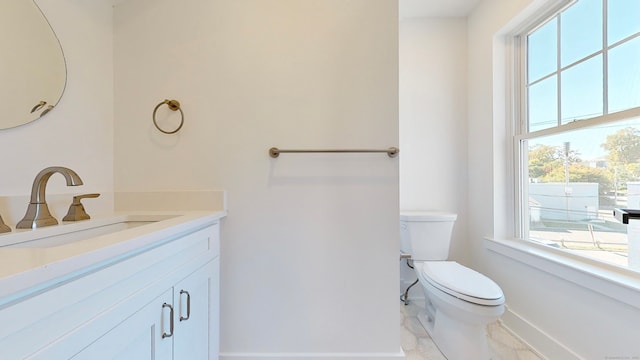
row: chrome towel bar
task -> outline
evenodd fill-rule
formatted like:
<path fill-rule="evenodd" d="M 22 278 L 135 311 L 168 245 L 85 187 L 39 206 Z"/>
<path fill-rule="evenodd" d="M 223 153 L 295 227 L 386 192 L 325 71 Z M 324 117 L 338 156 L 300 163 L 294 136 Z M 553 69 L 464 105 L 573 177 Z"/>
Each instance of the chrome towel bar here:
<path fill-rule="evenodd" d="M 288 149 L 289 150 L 278 149 L 277 147 L 273 147 L 269 149 L 269 155 L 273 158 L 277 158 L 282 153 L 385 153 L 392 158 L 397 157 L 399 153 L 399 149 L 396 147 L 391 147 L 387 149 L 378 150 L 374 149 L 308 149 L 294 149 L 296 150 Z"/>

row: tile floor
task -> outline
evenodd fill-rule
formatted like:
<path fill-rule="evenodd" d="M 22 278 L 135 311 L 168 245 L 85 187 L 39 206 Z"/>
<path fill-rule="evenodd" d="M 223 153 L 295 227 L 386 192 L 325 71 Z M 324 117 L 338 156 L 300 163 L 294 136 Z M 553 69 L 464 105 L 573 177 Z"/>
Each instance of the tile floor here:
<path fill-rule="evenodd" d="M 419 301 L 412 301 L 406 306 L 400 301 L 401 323 L 401 335 L 402 347 L 406 356 L 406 360 L 446 360 L 424 329 L 417 318 L 417 313 L 423 308 Z M 493 360 L 541 360 L 545 358 L 538 355 L 526 345 L 516 338 L 498 322 L 488 325 L 488 330 L 489 344 Z"/>

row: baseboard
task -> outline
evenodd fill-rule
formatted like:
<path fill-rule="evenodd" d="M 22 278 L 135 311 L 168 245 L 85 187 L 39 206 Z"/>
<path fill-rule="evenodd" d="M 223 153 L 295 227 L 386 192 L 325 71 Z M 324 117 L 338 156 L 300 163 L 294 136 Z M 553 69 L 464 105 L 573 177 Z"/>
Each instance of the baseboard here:
<path fill-rule="evenodd" d="M 575 360 L 583 360 L 583 358 L 576 354 L 557 340 L 511 310 L 507 306 L 500 320 L 504 327 L 520 340 L 527 345 L 541 356 L 550 360 L 556 359 Z"/>
<path fill-rule="evenodd" d="M 369 360 L 396 360 L 405 359 L 405 355 L 401 348 L 397 353 L 223 353 L 225 352 L 219 354 L 219 360 L 273 360 L 277 359 L 292 360 Z"/>

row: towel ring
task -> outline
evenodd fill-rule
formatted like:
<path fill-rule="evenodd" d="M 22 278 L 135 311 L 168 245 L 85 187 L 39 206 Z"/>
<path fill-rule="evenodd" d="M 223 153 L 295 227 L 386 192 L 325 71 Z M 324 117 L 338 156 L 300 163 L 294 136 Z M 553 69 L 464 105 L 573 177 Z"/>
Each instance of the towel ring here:
<path fill-rule="evenodd" d="M 180 106 L 180 103 L 176 100 L 165 100 L 160 103 L 154 108 L 153 115 L 153 121 L 156 128 L 163 133 L 168 134 L 173 134 L 179 131 L 182 127 L 184 123 L 184 114 Z M 171 131 L 167 131 L 163 129 L 157 124 L 156 117 L 156 113 L 159 107 L 166 104 L 170 110 L 175 111 L 179 111 L 181 116 L 181 121 L 179 125 L 175 130 Z"/>

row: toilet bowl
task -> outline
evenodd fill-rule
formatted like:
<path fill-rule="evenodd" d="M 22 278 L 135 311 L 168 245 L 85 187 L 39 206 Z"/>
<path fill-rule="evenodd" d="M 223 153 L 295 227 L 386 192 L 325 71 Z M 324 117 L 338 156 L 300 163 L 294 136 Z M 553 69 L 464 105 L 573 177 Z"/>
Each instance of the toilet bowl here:
<path fill-rule="evenodd" d="M 424 303 L 425 309 L 418 314 L 418 318 L 425 329 L 441 352 L 450 360 L 483 359 L 490 359 L 486 330 L 486 325 L 497 320 L 504 312 L 504 296 L 500 287 L 493 281 L 487 277 L 454 261 L 448 260 L 449 247 L 453 226 L 457 216 L 453 214 L 414 211 L 401 213 L 401 252 L 411 254 L 414 269 L 425 297 Z"/>
<path fill-rule="evenodd" d="M 452 261 L 414 261 L 414 267 L 425 295 L 425 310 L 418 313 L 418 319 L 440 350 L 449 360 L 466 359 L 490 359 L 486 334 L 486 325 L 497 320 L 504 313 L 504 296 L 499 286 L 490 279 L 481 274 Z"/>

